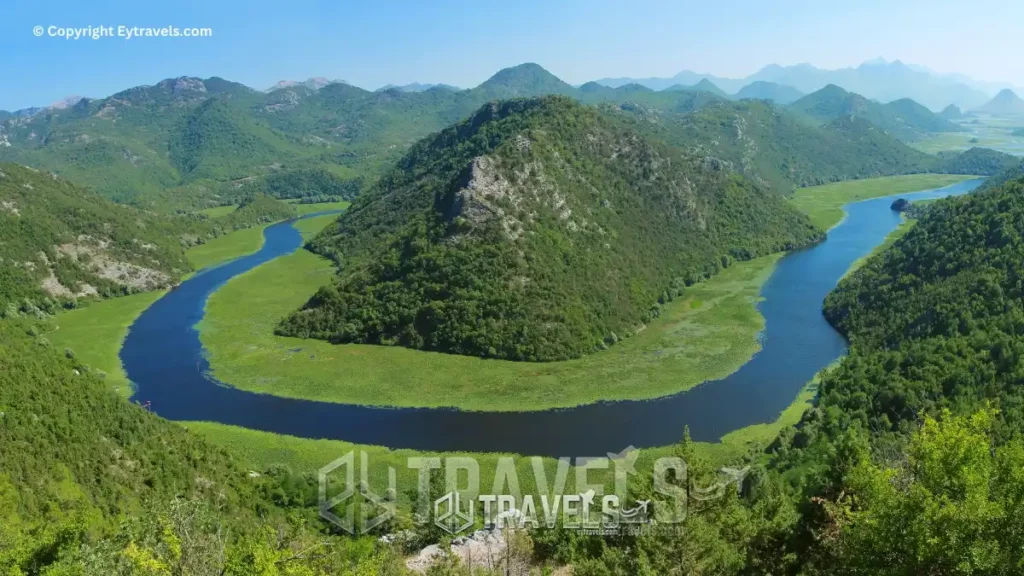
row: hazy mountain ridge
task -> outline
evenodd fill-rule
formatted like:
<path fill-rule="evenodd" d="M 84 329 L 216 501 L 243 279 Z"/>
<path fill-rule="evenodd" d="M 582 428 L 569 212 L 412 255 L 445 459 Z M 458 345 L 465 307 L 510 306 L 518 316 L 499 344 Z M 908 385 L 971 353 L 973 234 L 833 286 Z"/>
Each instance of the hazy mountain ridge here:
<path fill-rule="evenodd" d="M 765 81 L 789 86 L 803 93 L 811 93 L 833 83 L 847 90 L 884 102 L 905 98 L 910 98 L 933 110 L 939 110 L 951 103 L 965 109 L 979 106 L 991 97 L 993 86 L 985 83 L 976 83 L 963 76 L 935 74 L 922 68 L 905 64 L 898 60 L 891 62 L 876 58 L 857 67 L 832 70 L 821 69 L 805 63 L 789 66 L 771 64 L 744 78 L 724 78 L 712 75 L 683 71 L 670 78 L 603 78 L 595 82 L 612 87 L 630 83 L 636 83 L 659 90 L 675 84 L 691 85 L 705 78 L 733 95 L 744 86 L 756 81 Z"/>
<path fill-rule="evenodd" d="M 838 86 L 831 84 L 822 89 L 803 97 L 790 105 L 791 109 L 821 123 L 827 123 L 843 116 L 853 115 L 865 118 L 878 127 L 891 133 L 904 140 L 912 140 L 928 134 L 940 132 L 963 132 L 964 128 L 941 117 L 915 101 L 905 98 L 882 104 L 868 99 L 862 95 L 846 91 Z"/>

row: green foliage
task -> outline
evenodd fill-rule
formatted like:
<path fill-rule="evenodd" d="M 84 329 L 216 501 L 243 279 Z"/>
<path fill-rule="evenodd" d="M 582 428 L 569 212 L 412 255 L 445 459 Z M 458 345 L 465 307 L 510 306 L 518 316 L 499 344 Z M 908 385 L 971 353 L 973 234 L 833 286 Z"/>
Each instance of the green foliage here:
<path fill-rule="evenodd" d="M 24 308 L 38 306 L 51 313 L 56 305 L 72 303 L 76 294 L 112 296 L 168 285 L 190 269 L 181 247 L 202 223 L 198 217 L 167 217 L 113 204 L 58 177 L 13 164 L 0 164 L 0 259 L 0 310 L 12 304 Z"/>
<path fill-rule="evenodd" d="M 324 168 L 303 168 L 278 171 L 245 184 L 242 189 L 250 193 L 260 193 L 281 199 L 299 198 L 309 202 L 329 202 L 354 199 L 362 189 L 364 181 L 360 178 L 346 179 Z"/>
<path fill-rule="evenodd" d="M 367 342 L 519 360 L 557 360 L 575 357 L 603 348 L 636 331 L 686 286 L 718 272 L 724 264 L 806 244 L 819 238 L 821 233 L 796 211 L 730 173 L 716 159 L 680 157 L 660 144 L 648 142 L 615 120 L 561 97 L 488 104 L 471 118 L 419 143 L 337 222 L 312 241 L 311 248 L 338 261 L 342 272 L 334 285 L 320 290 L 302 310 L 281 325 L 282 333 L 344 342 Z"/>
<path fill-rule="evenodd" d="M 192 268 L 185 256 L 185 248 L 237 229 L 250 227 L 296 216 L 298 211 L 292 206 L 263 195 L 244 198 L 239 207 L 227 216 L 213 219 L 191 214 L 168 216 L 115 204 L 51 174 L 12 164 L 0 164 L 0 269 L 0 310 L 6 312 L 11 306 L 16 313 L 52 313 L 62 307 L 75 307 L 81 298 L 118 296 L 172 285 Z"/>
<path fill-rule="evenodd" d="M 285 159 L 282 152 L 287 150 L 288 144 L 281 137 L 254 123 L 223 100 L 211 98 L 205 101 L 183 118 L 169 142 L 170 159 L 184 179 L 209 178 L 220 180 L 241 178 L 249 175 L 253 165 L 268 164 Z"/>
<path fill-rule="evenodd" d="M 994 449 L 991 436 L 992 413 L 983 411 L 968 418 L 952 418 L 947 411 L 940 421 L 927 417 L 920 430 L 913 435 L 903 459 L 878 465 L 863 457 L 850 472 L 842 499 L 827 505 L 827 513 L 835 524 L 830 527 L 836 538 L 824 541 L 836 574 L 1017 574 L 1024 566 L 1021 539 L 1024 529 L 1024 444 L 1017 440 Z"/>

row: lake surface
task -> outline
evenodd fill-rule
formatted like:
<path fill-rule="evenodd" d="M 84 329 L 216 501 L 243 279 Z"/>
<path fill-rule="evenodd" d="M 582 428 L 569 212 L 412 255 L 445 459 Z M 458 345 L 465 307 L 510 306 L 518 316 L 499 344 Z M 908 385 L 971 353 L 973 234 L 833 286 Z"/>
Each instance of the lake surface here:
<path fill-rule="evenodd" d="M 761 291 L 764 300 L 757 305 L 766 322 L 761 350 L 729 377 L 704 383 L 682 393 L 651 400 L 602 402 L 572 408 L 530 412 L 476 412 L 431 408 L 385 408 L 309 401 L 254 393 L 226 386 L 212 378 L 195 326 L 202 318 L 206 299 L 232 277 L 301 248 L 302 237 L 289 220 L 264 229 L 265 245 L 256 253 L 198 273 L 154 303 L 133 322 L 121 351 L 121 359 L 130 380 L 136 385 L 135 400 L 151 402 L 153 411 L 170 420 L 210 421 L 301 437 L 337 439 L 363 444 L 436 451 L 485 451 L 551 456 L 591 456 L 617 452 L 630 445 L 641 448 L 671 444 L 680 440 L 687 425 L 694 440 L 713 441 L 738 428 L 774 421 L 818 371 L 846 352 L 846 341 L 822 318 L 821 302 L 856 260 L 872 251 L 900 224 L 900 215 L 889 209 L 893 196 L 848 204 L 846 219 L 830 231 L 825 242 L 784 256 Z M 982 180 L 970 180 L 942 189 L 897 195 L 914 201 L 970 193 Z"/>

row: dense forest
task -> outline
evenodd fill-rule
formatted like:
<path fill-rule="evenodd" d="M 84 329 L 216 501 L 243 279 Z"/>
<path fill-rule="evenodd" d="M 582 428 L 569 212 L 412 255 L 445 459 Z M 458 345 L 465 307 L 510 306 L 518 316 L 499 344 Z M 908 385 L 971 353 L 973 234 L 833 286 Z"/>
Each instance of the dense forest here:
<path fill-rule="evenodd" d="M 467 120 L 421 142 L 337 221 L 311 242 L 311 249 L 334 259 L 341 268 L 336 283 L 320 290 L 303 309 L 281 323 L 281 333 L 344 342 L 366 342 L 518 360 L 556 360 L 576 357 L 608 346 L 636 331 L 686 286 L 714 274 L 732 262 L 805 245 L 823 236 L 802 213 L 731 173 L 715 158 L 683 155 L 643 138 L 615 119 L 561 96 L 488 104 Z"/>

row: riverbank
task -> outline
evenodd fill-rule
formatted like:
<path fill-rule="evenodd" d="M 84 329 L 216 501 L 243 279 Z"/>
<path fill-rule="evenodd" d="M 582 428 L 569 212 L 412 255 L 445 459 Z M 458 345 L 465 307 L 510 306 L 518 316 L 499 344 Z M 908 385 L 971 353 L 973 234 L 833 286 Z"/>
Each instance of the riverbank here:
<path fill-rule="evenodd" d="M 846 181 L 811 187 L 797 189 L 790 198 L 793 205 L 808 215 L 814 223 L 823 229 L 828 230 L 841 222 L 844 217 L 843 207 L 847 204 L 884 196 L 941 188 L 980 177 L 965 175 L 923 174 L 908 175 Z"/>

